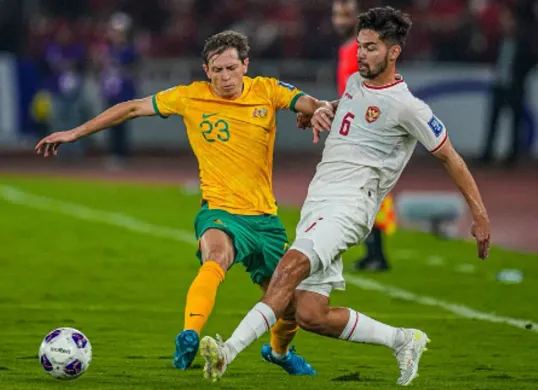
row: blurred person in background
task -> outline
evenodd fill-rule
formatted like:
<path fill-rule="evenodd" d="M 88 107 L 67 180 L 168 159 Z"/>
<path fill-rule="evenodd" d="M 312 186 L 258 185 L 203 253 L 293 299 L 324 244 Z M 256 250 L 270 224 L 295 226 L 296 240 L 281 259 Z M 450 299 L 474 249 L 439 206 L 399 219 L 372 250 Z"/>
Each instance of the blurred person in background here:
<path fill-rule="evenodd" d="M 504 3 L 501 21 L 503 28 L 503 35 L 499 48 L 497 59 L 494 84 L 492 88 L 491 97 L 489 127 L 483 157 L 483 162 L 490 163 L 494 154 L 494 145 L 497 133 L 498 120 L 503 108 L 508 105 L 512 112 L 512 136 L 511 149 L 505 161 L 506 166 L 513 166 L 521 156 L 521 148 L 523 143 L 524 107 L 526 91 L 526 81 L 530 72 L 536 64 L 537 57 L 536 52 L 536 25 L 537 21 L 536 12 L 537 5 L 535 0 L 515 0 L 513 5 Z"/>
<path fill-rule="evenodd" d="M 338 51 L 337 74 L 337 84 L 339 97 L 343 94 L 349 76 L 358 71 L 357 51 L 358 49 L 356 29 L 357 20 L 359 13 L 359 5 L 357 0 L 333 0 L 332 13 L 332 20 L 334 28 L 341 39 L 341 45 Z M 382 204 L 371 233 L 365 241 L 366 249 L 366 255 L 355 262 L 353 268 L 357 270 L 375 270 L 379 271 L 388 270 L 390 267 L 384 252 L 383 245 L 383 233 L 390 235 L 396 230 L 396 218 L 391 194 L 388 194 Z"/>
<path fill-rule="evenodd" d="M 25 43 L 24 54 L 33 60 L 35 66 L 37 79 L 33 85 L 35 89 L 28 108 L 30 117 L 34 123 L 35 127 L 36 135 L 41 138 L 49 134 L 51 130 L 52 110 L 52 100 L 50 76 L 50 68 L 46 60 L 44 53 L 45 48 L 50 42 L 50 36 L 53 35 L 53 23 L 47 16 L 42 13 L 37 12 L 32 14 L 28 22 L 27 38 Z"/>
<path fill-rule="evenodd" d="M 431 36 L 433 43 L 432 49 L 435 57 L 438 61 L 467 61 L 472 53 L 470 44 L 471 44 L 472 31 L 471 26 L 472 19 L 467 0 L 415 0 L 414 3 L 418 5 L 423 4 L 427 8 L 425 14 L 427 19 L 428 33 Z"/>
<path fill-rule="evenodd" d="M 132 24 L 132 18 L 126 14 L 118 12 L 112 15 L 108 24 L 107 35 L 108 40 L 97 49 L 96 64 L 100 74 L 100 82 L 102 98 L 108 108 L 119 103 L 134 99 L 136 95 L 135 82 L 136 67 L 139 56 L 130 36 Z M 109 169 L 120 169 L 128 155 L 129 148 L 127 123 L 122 123 L 109 130 L 109 147 L 110 157 L 108 163 Z"/>
<path fill-rule="evenodd" d="M 45 45 L 43 53 L 44 75 L 44 88 L 33 103 L 32 112 L 36 119 L 41 118 L 46 124 L 46 103 L 47 89 L 51 96 L 50 119 L 50 126 L 55 129 L 62 128 L 71 128 L 87 119 L 87 104 L 84 98 L 84 74 L 87 50 L 84 44 L 77 39 L 70 22 L 61 19 L 57 26 L 52 41 Z M 82 157 L 84 153 L 84 144 L 70 145 L 66 149 L 66 156 Z"/>

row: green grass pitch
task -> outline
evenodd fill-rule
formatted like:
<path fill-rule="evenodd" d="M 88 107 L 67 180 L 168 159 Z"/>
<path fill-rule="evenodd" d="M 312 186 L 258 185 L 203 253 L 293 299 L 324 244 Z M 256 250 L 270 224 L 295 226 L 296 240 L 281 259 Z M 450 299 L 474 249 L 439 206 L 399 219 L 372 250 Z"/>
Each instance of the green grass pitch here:
<path fill-rule="evenodd" d="M 353 344 L 300 332 L 294 342 L 299 353 L 306 357 L 318 372 L 318 377 L 292 378 L 279 368 L 263 362 L 258 352 L 267 335 L 239 356 L 220 383 L 211 384 L 202 379 L 200 356 L 196 359 L 194 369 L 184 372 L 171 367 L 175 335 L 182 329 L 185 294 L 198 268 L 194 243 L 168 237 L 165 233 L 174 229 L 192 234 L 194 217 L 199 203 L 198 196 L 184 194 L 179 187 L 88 182 L 3 176 L 0 180 L 0 238 L 0 389 L 240 389 L 354 389 L 358 388 L 393 389 L 398 375 L 397 365 L 391 351 L 382 347 Z M 417 389 L 538 389 L 538 333 L 533 330 L 477 319 L 470 319 L 435 305 L 429 306 L 376 291 L 366 290 L 349 283 L 346 291 L 333 293 L 332 304 L 352 307 L 382 321 L 396 326 L 417 327 L 427 332 L 433 342 L 421 361 L 420 376 L 412 385 Z M 489 259 L 484 262 L 476 258 L 476 248 L 472 242 L 440 240 L 422 233 L 398 231 L 387 243 L 393 270 L 382 274 L 356 274 L 385 286 L 394 286 L 422 297 L 426 296 L 499 316 L 537 321 L 538 256 L 493 248 Z M 67 383 L 54 380 L 43 371 L 36 357 L 39 344 L 48 331 L 61 326 L 77 327 L 88 336 L 93 346 L 93 364 L 81 378 Z M 235 266 L 228 274 L 220 290 L 214 311 L 205 330 L 206 334 L 228 336 L 261 295 L 240 266 Z M 523 283 L 511 285 L 500 284 L 494 276 L 502 268 L 517 268 L 524 273 Z M 281 208 L 281 215 L 291 237 L 298 218 L 298 209 Z M 14 188 L 31 196 L 16 204 L 5 200 L 5 192 Z M 362 247 L 356 247 L 344 256 L 348 265 L 362 253 Z M 121 226 L 142 220 L 145 224 L 136 232 Z M 144 226 L 160 226 L 159 234 L 144 232 Z M 108 223 L 102 218 L 113 215 L 115 223 Z"/>

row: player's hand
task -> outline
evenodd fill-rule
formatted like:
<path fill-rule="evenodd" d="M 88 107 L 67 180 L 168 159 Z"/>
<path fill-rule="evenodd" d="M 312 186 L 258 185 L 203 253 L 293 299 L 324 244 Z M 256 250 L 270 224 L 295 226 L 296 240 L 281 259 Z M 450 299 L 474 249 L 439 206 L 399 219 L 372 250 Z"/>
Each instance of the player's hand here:
<path fill-rule="evenodd" d="M 35 147 L 37 154 L 43 154 L 45 158 L 53 155 L 57 155 L 57 152 L 60 145 L 66 143 L 71 143 L 77 140 L 77 136 L 75 130 L 70 130 L 68 131 L 56 132 L 51 134 L 39 141 Z"/>
<path fill-rule="evenodd" d="M 489 253 L 490 237 L 490 233 L 489 222 L 486 218 L 481 220 L 473 220 L 471 231 L 477 242 L 478 252 L 478 257 L 483 260 L 487 258 Z"/>
<path fill-rule="evenodd" d="M 313 127 L 314 138 L 313 142 L 315 143 L 319 142 L 319 133 L 323 131 L 330 131 L 332 121 L 334 117 L 334 111 L 330 108 L 325 106 L 317 109 L 311 119 L 312 129 Z"/>
<path fill-rule="evenodd" d="M 312 127 L 311 122 L 311 116 L 308 116 L 298 112 L 296 121 L 297 123 L 297 128 L 301 129 L 305 129 L 311 127 Z"/>

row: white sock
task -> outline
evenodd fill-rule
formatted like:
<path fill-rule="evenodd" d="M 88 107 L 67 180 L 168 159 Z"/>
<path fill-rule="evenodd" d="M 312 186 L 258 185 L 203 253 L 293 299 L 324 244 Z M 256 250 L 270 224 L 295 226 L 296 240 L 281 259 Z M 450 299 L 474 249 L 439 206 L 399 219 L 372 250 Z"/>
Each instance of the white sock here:
<path fill-rule="evenodd" d="M 288 354 L 289 353 L 282 354 L 278 353 L 273 350 L 271 353 L 274 358 L 277 359 L 281 360 L 285 358 Z"/>
<path fill-rule="evenodd" d="M 259 301 L 244 318 L 228 340 L 225 342 L 225 346 L 223 352 L 225 355 L 227 364 L 231 363 L 239 353 L 269 330 L 277 321 L 276 317 L 271 307 Z"/>
<path fill-rule="evenodd" d="M 341 339 L 359 343 L 363 343 L 381 345 L 394 349 L 400 346 L 406 337 L 402 329 L 393 327 L 379 322 L 361 313 L 359 313 L 349 308 L 350 316 L 348 322 L 343 332 L 339 337 Z"/>

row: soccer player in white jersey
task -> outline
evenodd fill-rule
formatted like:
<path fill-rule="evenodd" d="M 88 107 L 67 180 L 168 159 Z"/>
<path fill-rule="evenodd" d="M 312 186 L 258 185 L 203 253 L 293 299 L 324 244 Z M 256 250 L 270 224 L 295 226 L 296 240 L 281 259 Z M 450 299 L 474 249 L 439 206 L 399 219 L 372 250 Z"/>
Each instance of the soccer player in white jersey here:
<path fill-rule="evenodd" d="M 272 327 L 295 295 L 297 305 L 296 320 L 302 328 L 318 334 L 353 342 L 382 345 L 392 350 L 398 362 L 400 374 L 397 384 L 408 385 L 417 376 L 419 360 L 429 340 L 424 331 L 393 327 L 379 322 L 352 309 L 328 306 L 331 289 L 344 289 L 341 254 L 367 237 L 384 196 L 393 188 L 412 154 L 417 141 L 421 142 L 430 152 L 442 162 L 467 201 L 473 216 L 472 232 L 477 241 L 479 258 L 486 259 L 489 248 L 489 220 L 477 186 L 464 162 L 451 145 L 444 125 L 432 112 L 428 105 L 413 96 L 400 76 L 395 74 L 395 66 L 411 26 L 409 18 L 391 7 L 371 9 L 358 17 L 358 50 L 359 72 L 350 77 L 335 114 L 328 108 L 317 110 L 311 121 L 314 131 L 321 131 L 332 117 L 332 126 L 324 148 L 322 160 L 310 185 L 297 228 L 295 241 L 277 267 L 265 296 L 247 315 L 226 342 L 206 336 L 201 342 L 201 353 L 205 359 L 205 376 L 213 380 L 219 379 L 239 353 Z"/>

